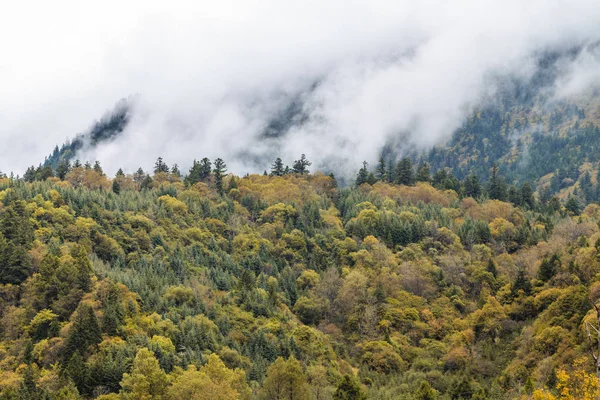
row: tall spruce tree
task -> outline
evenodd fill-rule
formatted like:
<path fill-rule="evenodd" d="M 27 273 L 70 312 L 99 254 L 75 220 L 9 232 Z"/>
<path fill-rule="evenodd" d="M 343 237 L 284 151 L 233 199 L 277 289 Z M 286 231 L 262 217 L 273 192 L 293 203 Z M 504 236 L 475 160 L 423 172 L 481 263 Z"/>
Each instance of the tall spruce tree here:
<path fill-rule="evenodd" d="M 413 169 L 412 162 L 409 157 L 405 157 L 397 164 L 395 176 L 395 180 L 397 184 L 406 185 L 412 185 L 414 182 L 414 174 Z"/>
<path fill-rule="evenodd" d="M 221 158 L 217 158 L 214 163 L 214 170 L 213 168 L 215 182 L 215 186 L 220 196 L 224 195 L 223 180 L 224 176 L 227 170 L 225 162 Z"/>

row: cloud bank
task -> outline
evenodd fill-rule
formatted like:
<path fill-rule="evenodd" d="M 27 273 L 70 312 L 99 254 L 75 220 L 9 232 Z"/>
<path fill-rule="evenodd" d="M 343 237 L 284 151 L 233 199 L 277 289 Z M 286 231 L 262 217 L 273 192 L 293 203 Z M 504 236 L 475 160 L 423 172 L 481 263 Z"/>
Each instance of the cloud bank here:
<path fill-rule="evenodd" d="M 564 75 L 559 82 L 559 94 L 572 95 L 587 90 L 600 79 L 593 43 L 600 39 L 600 9 L 593 0 L 480 1 L 349 1 L 335 0 L 294 2 L 269 0 L 223 1 L 124 2 L 106 1 L 92 6 L 73 1 L 43 2 L 13 2 L 0 16 L 0 170 L 22 173 L 28 165 L 37 164 L 56 145 L 84 130 L 120 98 L 139 92 L 130 124 L 119 139 L 81 154 L 82 158 L 100 160 L 110 174 L 120 167 L 128 171 L 150 167 L 158 156 L 187 169 L 193 159 L 223 157 L 235 173 L 262 172 L 277 155 L 289 163 L 305 152 L 317 168 L 335 168 L 342 173 L 352 174 L 364 159 L 374 164 L 384 146 L 393 141 L 401 150 L 405 144 L 427 148 L 449 137 L 474 107 L 495 96 L 495 77 L 505 75 L 526 78 L 533 73 L 536 53 L 578 45 L 590 48 L 563 68 Z M 280 137 L 264 137 L 274 119 L 284 121 L 285 134 Z M 297 123 L 286 123 L 291 114 Z"/>

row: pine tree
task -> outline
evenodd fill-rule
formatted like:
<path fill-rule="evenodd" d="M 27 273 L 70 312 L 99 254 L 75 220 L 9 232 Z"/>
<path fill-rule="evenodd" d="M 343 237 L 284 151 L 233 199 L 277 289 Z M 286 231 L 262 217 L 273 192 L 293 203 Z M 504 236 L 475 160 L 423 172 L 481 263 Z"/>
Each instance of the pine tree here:
<path fill-rule="evenodd" d="M 178 164 L 176 163 L 172 166 L 171 170 L 171 174 L 176 177 L 180 178 L 181 177 L 181 173 L 178 167 Z"/>
<path fill-rule="evenodd" d="M 581 208 L 579 203 L 576 198 L 577 197 L 571 196 L 569 196 L 569 197 L 566 204 L 565 205 L 566 210 L 573 214 L 574 215 L 579 215 L 581 211 Z"/>
<path fill-rule="evenodd" d="M 414 399 L 417 400 L 435 400 L 438 398 L 438 394 L 439 392 L 432 388 L 430 384 L 426 381 L 423 381 L 420 386 L 418 390 L 415 392 L 415 396 Z"/>
<path fill-rule="evenodd" d="M 167 164 L 163 162 L 163 161 L 162 157 L 158 157 L 157 161 L 155 162 L 154 171 L 155 174 L 162 172 L 167 173 L 169 172 L 169 168 Z"/>
<path fill-rule="evenodd" d="M 397 184 L 406 185 L 412 185 L 414 182 L 414 175 L 413 171 L 412 162 L 409 157 L 405 157 L 398 163 L 396 168 L 395 179 Z"/>
<path fill-rule="evenodd" d="M 118 180 L 116 179 L 115 178 L 112 182 L 112 189 L 113 193 L 118 194 L 116 195 L 120 194 L 121 190 L 121 186 Z"/>
<path fill-rule="evenodd" d="M 363 167 L 359 169 L 355 183 L 356 186 L 359 186 L 365 183 L 367 183 L 368 177 L 369 174 L 367 169 L 368 163 L 365 161 L 363 161 Z"/>
<path fill-rule="evenodd" d="M 464 185 L 464 193 L 463 191 L 465 197 L 471 197 L 475 199 L 479 198 L 481 195 L 481 185 L 477 176 L 472 174 L 465 178 Z"/>
<path fill-rule="evenodd" d="M 521 204 L 521 199 L 520 194 L 516 187 L 512 185 L 511 185 L 508 190 L 508 201 L 511 203 L 516 206 L 520 206 Z"/>
<path fill-rule="evenodd" d="M 64 355 L 66 360 L 70 359 L 71 355 L 78 351 L 81 352 L 86 352 L 89 347 L 97 344 L 102 341 L 101 331 L 96 317 L 94 311 L 91 306 L 83 302 L 76 311 L 73 319 L 73 323 L 69 331 L 65 344 L 65 350 Z"/>
<path fill-rule="evenodd" d="M 507 198 L 506 189 L 506 185 L 502 177 L 498 176 L 498 170 L 496 165 L 494 164 L 491 170 L 491 173 L 487 188 L 488 195 L 490 199 L 494 199 L 503 201 Z"/>
<path fill-rule="evenodd" d="M 56 175 L 59 179 L 64 180 L 71 168 L 71 165 L 69 160 L 65 159 L 58 163 L 57 167 L 56 168 Z"/>
<path fill-rule="evenodd" d="M 514 282 L 512 284 L 511 288 L 511 292 L 513 296 L 517 295 L 518 291 L 521 290 L 527 295 L 531 294 L 532 287 L 530 282 L 526 275 L 525 271 L 522 267 L 518 272 Z"/>
<path fill-rule="evenodd" d="M 491 273 L 494 277 L 497 277 L 497 268 L 495 263 L 493 259 L 491 258 L 490 258 L 486 267 L 486 271 Z"/>
<path fill-rule="evenodd" d="M 225 172 L 227 171 L 225 162 L 221 158 L 217 158 L 214 163 L 214 170 L 215 186 L 219 194 L 219 195 L 223 196 L 224 192 L 223 184 L 223 180 Z"/>
<path fill-rule="evenodd" d="M 526 182 L 527 183 L 524 183 L 520 190 L 520 193 L 521 205 L 524 206 L 528 207 L 530 209 L 534 209 L 535 207 L 535 202 L 534 193 L 530 183 Z"/>
<path fill-rule="evenodd" d="M 333 398 L 335 400 L 366 400 L 367 397 L 356 378 L 352 376 L 348 375 L 344 375 L 335 392 Z"/>
<path fill-rule="evenodd" d="M 294 173 L 303 174 L 308 174 L 309 172 L 308 167 L 312 165 L 312 163 L 306 159 L 306 158 L 305 154 L 302 154 L 300 159 L 293 162 L 293 171 Z"/>
<path fill-rule="evenodd" d="M 102 175 L 104 174 L 104 173 L 99 161 L 95 161 L 94 165 L 93 166 L 93 170 L 98 173 Z"/>
<path fill-rule="evenodd" d="M 429 164 L 426 162 L 422 162 L 419 166 L 417 172 L 415 180 L 418 182 L 429 182 L 431 181 L 430 170 Z"/>
<path fill-rule="evenodd" d="M 378 164 L 376 168 L 376 178 L 381 181 L 383 182 L 387 182 L 388 178 L 387 167 L 383 156 L 380 156 Z"/>
<path fill-rule="evenodd" d="M 285 172 L 285 168 L 281 158 L 278 157 L 274 162 L 271 167 L 271 175 L 274 176 L 283 176 Z"/>

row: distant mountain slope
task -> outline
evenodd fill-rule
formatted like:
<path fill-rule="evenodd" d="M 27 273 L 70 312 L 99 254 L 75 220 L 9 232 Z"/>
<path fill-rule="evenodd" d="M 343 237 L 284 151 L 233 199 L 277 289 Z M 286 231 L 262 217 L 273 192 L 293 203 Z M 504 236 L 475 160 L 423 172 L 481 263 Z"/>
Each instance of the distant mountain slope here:
<path fill-rule="evenodd" d="M 126 99 L 122 99 L 115 105 L 113 109 L 107 112 L 100 120 L 95 122 L 87 132 L 76 135 L 74 139 L 63 144 L 60 148 L 57 145 L 51 155 L 47 157 L 43 165 L 50 166 L 55 169 L 61 160 L 72 160 L 77 156 L 77 152 L 88 146 L 92 147 L 115 138 L 125 129 L 130 120 L 133 105 L 135 98 L 131 97 Z"/>

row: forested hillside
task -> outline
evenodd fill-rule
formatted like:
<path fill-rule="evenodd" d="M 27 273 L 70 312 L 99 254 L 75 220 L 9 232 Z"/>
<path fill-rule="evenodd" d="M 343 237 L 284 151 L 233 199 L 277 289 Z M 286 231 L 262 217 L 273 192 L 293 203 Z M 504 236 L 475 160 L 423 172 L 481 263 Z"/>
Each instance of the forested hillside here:
<path fill-rule="evenodd" d="M 338 188 L 334 177 L 307 171 L 311 163 L 303 157 L 287 169 L 278 158 L 269 175 L 232 176 L 221 159 L 195 161 L 187 175 L 159 159 L 152 173 L 105 175 L 99 163 L 69 165 L 55 177 L 55 170 L 41 167 L 23 179 L 0 178 L 0 397 L 4 399 L 391 399 L 593 399 L 600 394 L 591 351 L 597 338 L 593 303 L 600 294 L 600 206 L 580 204 L 573 196 L 565 204 L 556 197 L 538 200 L 529 185 L 509 188 L 493 167 L 491 179 L 484 185 L 473 175 L 460 181 L 445 170 L 431 171 L 423 164 L 416 171 L 407 158 L 392 168 L 371 171 L 366 164 L 357 177 L 357 187 Z M 583 322 L 591 322 L 591 343 Z"/>

